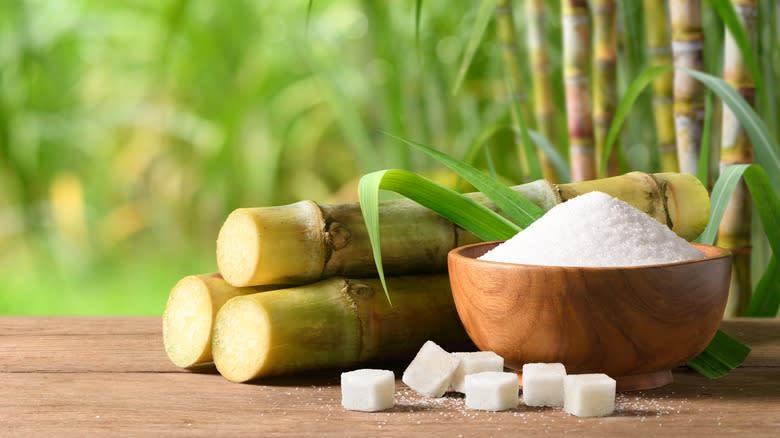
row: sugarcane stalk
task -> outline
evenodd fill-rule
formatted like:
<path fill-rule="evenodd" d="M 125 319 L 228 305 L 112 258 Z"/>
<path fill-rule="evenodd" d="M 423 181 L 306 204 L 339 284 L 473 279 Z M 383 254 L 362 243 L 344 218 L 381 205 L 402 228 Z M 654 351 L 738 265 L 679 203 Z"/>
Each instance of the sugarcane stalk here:
<path fill-rule="evenodd" d="M 675 142 L 675 131 L 673 107 L 673 75 L 671 71 L 654 79 L 652 84 L 653 94 L 653 107 L 656 130 L 657 146 L 660 162 L 660 169 L 664 172 L 678 172 L 678 163 Z M 644 0 L 643 10 L 649 62 L 650 66 L 672 66 L 671 40 L 669 29 L 669 16 L 666 2 L 660 2 L 656 0 Z"/>
<path fill-rule="evenodd" d="M 190 368 L 212 361 L 211 344 L 211 336 L 213 320 L 217 312 L 227 301 L 235 296 L 261 292 L 269 289 L 269 287 L 236 288 L 226 283 L 218 273 L 185 276 L 171 290 L 163 315 L 163 343 L 167 355 L 174 364 L 182 368 Z"/>
<path fill-rule="evenodd" d="M 290 289 L 239 296 L 228 301 L 219 312 L 214 325 L 213 342 L 214 362 L 219 372 L 230 381 L 241 382 L 259 378 L 317 369 L 353 367 L 370 361 L 411 360 L 418 348 L 429 338 L 448 349 L 468 348 L 470 343 L 457 315 L 446 274 L 414 277 L 390 277 L 387 284 L 393 289 L 393 305 L 388 304 L 378 279 L 355 280 L 337 277 Z"/>
<path fill-rule="evenodd" d="M 231 213 L 221 228 L 217 241 L 217 260 L 220 273 L 234 287 L 268 284 L 303 284 L 338 275 L 361 277 L 377 275 L 369 240 L 359 204 L 320 205 L 310 200 L 284 206 L 237 209 Z M 552 184 L 544 179 L 512 188 L 545 210 L 580 194 L 598 190 L 619 198 L 652 216 L 682 237 L 691 240 L 702 232 L 709 215 L 709 199 L 707 191 L 694 176 L 671 173 L 649 174 L 633 172 L 624 175 L 597 180 L 565 184 Z M 460 245 L 477 242 L 477 238 L 440 216 L 412 201 L 404 199 L 382 203 L 380 207 L 383 264 L 386 274 L 393 275 L 445 271 L 447 252 Z M 481 193 L 465 195 L 495 209 L 494 205 Z"/>
<path fill-rule="evenodd" d="M 696 174 L 702 135 L 705 104 L 705 86 L 681 70 L 676 70 L 674 74 L 673 94 L 677 152 L 679 167 L 681 172 Z M 703 42 L 702 21 L 700 0 L 670 0 L 670 10 L 672 33 L 672 48 L 675 67 L 683 67 L 693 70 L 703 70 Z"/>
<path fill-rule="evenodd" d="M 718 246 L 730 249 L 733 255 L 733 272 L 729 300 L 726 310 L 726 316 L 736 316 L 743 315 L 749 303 L 752 289 L 750 268 L 751 250 L 751 199 L 744 181 L 740 181 L 730 200 L 720 224 L 718 238 Z M 720 163 L 721 167 L 733 164 L 753 163 L 752 145 L 742 126 L 728 106 L 723 105 L 721 154 Z M 725 36 L 724 53 L 724 80 L 736 89 L 745 100 L 752 106 L 755 99 L 755 87 L 751 75 L 731 34 L 727 31 Z M 733 5 L 751 43 L 754 48 L 757 17 L 757 0 L 732 0 Z"/>
<path fill-rule="evenodd" d="M 596 174 L 595 153 L 593 138 L 593 122 L 589 87 L 590 53 L 590 31 L 588 5 L 586 0 L 562 0 L 563 54 L 565 91 L 567 111 L 567 121 L 569 140 L 569 151 L 572 181 L 580 181 L 594 178 Z"/>
<path fill-rule="evenodd" d="M 593 123 L 596 157 L 596 162 L 600 163 L 604 152 L 607 134 L 614 116 L 617 99 L 617 82 L 616 61 L 617 55 L 616 20 L 616 0 L 592 0 L 594 45 L 593 58 Z M 614 175 L 618 173 L 618 167 L 617 154 L 613 153 L 609 158 L 607 170 L 607 175 Z"/>
<path fill-rule="evenodd" d="M 517 40 L 513 18 L 513 8 L 510 0 L 498 0 L 496 4 L 496 21 L 497 31 L 502 51 L 502 59 L 509 90 L 508 97 L 508 102 L 511 107 L 510 113 L 515 134 L 515 142 L 521 169 L 524 175 L 528 174 L 527 158 L 522 143 L 520 117 L 527 127 L 528 119 L 526 105 L 527 97 L 525 91 L 523 75 L 519 59 Z M 540 155 L 540 160 L 545 158 Z"/>
<path fill-rule="evenodd" d="M 556 130 L 552 90 L 552 85 L 550 77 L 550 63 L 548 53 L 549 49 L 547 41 L 546 28 L 546 18 L 544 0 L 526 0 L 525 6 L 527 33 L 527 45 L 532 75 L 534 111 L 537 131 L 553 145 L 557 147 L 560 143 Z M 558 182 L 558 176 L 548 157 L 540 153 L 540 162 L 545 179 L 552 182 Z"/>

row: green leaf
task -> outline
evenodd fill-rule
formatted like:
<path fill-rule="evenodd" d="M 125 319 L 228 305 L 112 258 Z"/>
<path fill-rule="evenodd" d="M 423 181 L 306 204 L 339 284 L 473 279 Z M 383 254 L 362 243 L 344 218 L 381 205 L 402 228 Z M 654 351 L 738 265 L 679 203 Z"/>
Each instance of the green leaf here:
<path fill-rule="evenodd" d="M 744 362 L 751 350 L 746 346 L 730 336 L 719 330 L 703 352 L 688 362 L 687 365 L 701 374 L 711 379 L 719 378 L 724 376 Z"/>
<path fill-rule="evenodd" d="M 752 317 L 767 317 L 772 318 L 776 317 L 780 308 L 780 266 L 778 263 L 777 257 L 773 255 L 765 272 L 756 287 L 753 293 L 747 310 L 745 316 Z"/>
<path fill-rule="evenodd" d="M 598 165 L 598 173 L 599 177 L 604 177 L 606 170 L 609 158 L 612 152 L 614 144 L 619 135 L 621 127 L 634 105 L 634 103 L 648 85 L 656 78 L 672 69 L 673 67 L 661 66 L 649 67 L 641 72 L 628 87 L 625 92 L 617 107 L 605 141 L 604 152 Z"/>
<path fill-rule="evenodd" d="M 702 82 L 724 102 L 738 119 L 752 143 L 758 163 L 766 170 L 775 191 L 780 191 L 780 156 L 770 136 L 769 131 L 765 123 L 754 110 L 735 89 L 721 79 L 705 73 L 683 68 L 681 70 Z"/>
<path fill-rule="evenodd" d="M 520 103 L 517 98 L 518 94 L 516 90 L 512 86 L 511 81 L 506 81 L 507 85 L 511 111 L 514 121 L 517 123 L 521 139 L 520 146 L 522 147 L 529 173 L 528 177 L 532 180 L 542 179 L 542 175 L 540 163 L 526 126 L 525 121 L 519 107 Z"/>
<path fill-rule="evenodd" d="M 411 146 L 435 159 L 455 172 L 459 176 L 467 181 L 491 200 L 516 224 L 523 228 L 529 225 L 544 214 L 544 210 L 521 195 L 470 165 L 455 159 L 441 152 L 427 146 L 387 133 L 386 134 Z"/>
<path fill-rule="evenodd" d="M 729 33 L 738 47 L 745 64 L 749 71 L 755 85 L 757 95 L 762 95 L 764 86 L 763 83 L 763 77 L 757 60 L 754 53 L 756 53 L 751 45 L 746 31 L 738 17 L 731 0 L 709 0 L 712 7 L 720 17 Z M 755 32 L 752 28 L 750 31 Z"/>
<path fill-rule="evenodd" d="M 482 0 L 465 50 L 463 59 L 458 72 L 452 92 L 455 95 L 460 88 L 467 72 L 471 64 L 476 51 L 480 44 L 491 18 L 495 8 L 496 0 Z"/>
<path fill-rule="evenodd" d="M 759 165 L 741 164 L 725 167 L 713 189 L 711 197 L 711 210 L 710 221 L 698 241 L 709 244 L 714 243 L 721 220 L 738 182 L 743 178 L 751 195 L 752 200 L 765 231 L 767 239 L 774 254 L 780 254 L 780 200 L 772 188 L 766 172 Z M 780 300 L 780 288 L 766 279 L 776 277 L 778 273 L 768 270 L 759 283 L 760 289 L 756 289 L 757 302 L 751 301 L 749 307 L 753 313 L 764 315 L 776 315 L 778 309 L 776 305 Z"/>
<path fill-rule="evenodd" d="M 424 206 L 455 223 L 485 241 L 508 239 L 521 230 L 519 227 L 488 208 L 465 196 L 409 171 L 397 169 L 390 169 L 373 172 L 365 175 L 360 179 L 358 189 L 359 200 L 379 276 L 388 299 L 390 301 L 382 265 L 379 219 L 379 190 L 388 190 L 398 193 Z"/>
<path fill-rule="evenodd" d="M 565 183 L 571 181 L 571 179 L 569 167 L 566 161 L 563 157 L 542 134 L 535 131 L 529 130 L 528 133 L 531 139 L 533 140 L 537 147 L 541 149 L 551 162 L 557 173 L 560 182 Z"/>
<path fill-rule="evenodd" d="M 309 0 L 308 2 L 306 15 L 305 22 L 305 30 L 307 35 L 308 35 L 309 29 L 310 19 L 314 0 Z"/>
<path fill-rule="evenodd" d="M 698 242 L 710 245 L 714 244 L 716 239 L 719 226 L 733 192 L 744 172 L 750 166 L 745 164 L 727 166 L 723 169 L 713 188 L 710 198 L 711 207 L 709 220 L 704 230 L 697 240 Z"/>
<path fill-rule="evenodd" d="M 422 8 L 422 0 L 416 0 L 415 3 L 415 41 L 417 49 L 419 55 L 420 43 L 420 27 Z"/>

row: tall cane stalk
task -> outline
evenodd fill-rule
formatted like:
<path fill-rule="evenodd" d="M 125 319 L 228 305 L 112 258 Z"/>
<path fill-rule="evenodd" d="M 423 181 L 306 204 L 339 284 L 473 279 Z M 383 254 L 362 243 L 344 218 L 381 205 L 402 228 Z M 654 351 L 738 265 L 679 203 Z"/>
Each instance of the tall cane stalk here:
<path fill-rule="evenodd" d="M 733 268 L 729 301 L 726 311 L 726 316 L 737 316 L 745 313 L 751 296 L 751 274 L 750 270 L 751 250 L 751 199 L 744 182 L 740 182 L 730 200 L 719 227 L 718 246 L 730 249 L 733 255 Z M 752 145 L 743 128 L 731 110 L 725 104 L 723 108 L 721 153 L 720 166 L 753 162 L 753 152 Z M 739 92 L 750 105 L 754 105 L 755 96 L 755 88 L 753 80 L 738 47 L 730 33 L 726 32 L 724 50 L 724 79 Z M 755 47 L 755 30 L 757 19 L 757 0 L 732 0 L 733 5 L 751 43 L 751 48 Z"/>
<path fill-rule="evenodd" d="M 526 0 L 525 7 L 527 30 L 527 42 L 532 74 L 534 110 L 537 129 L 550 143 L 556 146 L 560 145 L 556 131 L 552 89 L 552 84 L 550 79 L 549 50 L 546 33 L 546 18 L 544 0 Z M 540 162 L 545 179 L 557 182 L 557 174 L 549 159 L 545 156 L 540 156 Z"/>
<path fill-rule="evenodd" d="M 705 89 L 703 84 L 681 70 L 675 70 L 673 90 L 677 153 L 680 171 L 685 173 L 696 174 L 701 143 L 705 108 Z M 674 66 L 703 71 L 703 46 L 702 17 L 700 0 L 669 0 L 672 32 L 672 46 Z"/>
<path fill-rule="evenodd" d="M 590 29 L 588 9 L 588 4 L 586 0 L 562 0 L 563 54 L 565 90 L 572 181 L 580 181 L 594 178 L 596 173 L 595 154 L 593 138 L 593 121 L 589 86 L 590 54 Z"/>
<path fill-rule="evenodd" d="M 611 125 L 615 110 L 617 98 L 616 75 L 617 42 L 616 33 L 616 0 L 592 0 L 594 45 L 593 58 L 593 101 L 594 135 L 597 163 L 601 161 L 608 131 Z M 618 174 L 618 167 L 617 154 L 611 154 L 607 169 L 608 176 Z"/>
<path fill-rule="evenodd" d="M 671 71 L 654 80 L 652 85 L 653 89 L 653 105 L 657 143 L 661 172 L 677 172 L 679 167 L 675 142 L 675 131 L 673 107 L 673 75 Z M 649 62 L 650 66 L 672 66 L 671 39 L 669 28 L 669 15 L 666 3 L 655 0 L 643 0 L 643 10 Z"/>

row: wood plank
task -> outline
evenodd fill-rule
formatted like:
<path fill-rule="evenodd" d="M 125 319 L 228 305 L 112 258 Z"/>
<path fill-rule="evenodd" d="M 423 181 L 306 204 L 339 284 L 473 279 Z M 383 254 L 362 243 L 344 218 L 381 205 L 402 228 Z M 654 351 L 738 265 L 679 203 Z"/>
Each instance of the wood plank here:
<path fill-rule="evenodd" d="M 86 434 L 200 436 L 257 436 L 261 434 L 291 434 L 297 436 L 366 436 L 380 432 L 387 437 L 416 435 L 469 436 L 582 433 L 590 435 L 617 436 L 639 433 L 686 436 L 726 436 L 747 430 L 758 436 L 774 434 L 780 426 L 780 369 L 747 368 L 738 371 L 720 381 L 713 382 L 692 373 L 678 373 L 676 383 L 659 390 L 619 395 L 616 415 L 604 418 L 582 419 L 568 415 L 559 409 L 521 407 L 512 411 L 494 413 L 465 410 L 462 398 L 422 399 L 397 382 L 396 408 L 389 412 L 365 413 L 347 411 L 341 408 L 339 390 L 335 379 L 319 375 L 311 379 L 279 379 L 255 385 L 230 383 L 216 375 L 196 375 L 183 373 L 101 374 L 24 373 L 0 374 L 0 385 L 10 397 L 0 397 L 0 421 L 4 431 L 17 436 L 57 436 Z"/>
<path fill-rule="evenodd" d="M 81 318 L 20 318 L 0 318 L 0 372 L 175 372 L 180 370 L 168 361 L 162 346 L 160 317 L 109 318 L 105 317 Z M 780 367 L 780 320 L 743 320 L 723 321 L 722 326 L 724 330 L 751 346 L 753 350 L 744 366 Z"/>

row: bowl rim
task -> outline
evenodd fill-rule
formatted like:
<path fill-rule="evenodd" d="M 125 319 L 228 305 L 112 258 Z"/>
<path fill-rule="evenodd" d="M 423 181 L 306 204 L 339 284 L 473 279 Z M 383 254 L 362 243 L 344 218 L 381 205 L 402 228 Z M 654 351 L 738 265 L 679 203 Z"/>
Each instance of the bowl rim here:
<path fill-rule="evenodd" d="M 641 270 L 670 267 L 675 266 L 682 266 L 691 264 L 704 263 L 725 258 L 730 258 L 733 254 L 727 249 L 712 245 L 690 242 L 688 243 L 701 251 L 700 247 L 716 251 L 716 255 L 708 256 L 705 254 L 704 258 L 692 260 L 686 260 L 674 262 L 639 265 L 617 266 L 580 266 L 525 264 L 506 262 L 502 262 L 483 260 L 474 257 L 464 256 L 463 251 L 473 248 L 483 246 L 496 245 L 505 242 L 505 240 L 497 240 L 493 241 L 473 243 L 456 247 L 448 252 L 448 260 L 452 258 L 461 258 L 469 261 L 469 263 L 475 263 L 487 266 L 493 265 L 497 267 L 540 268 L 567 271 L 577 270 L 586 271 L 623 270 Z"/>

